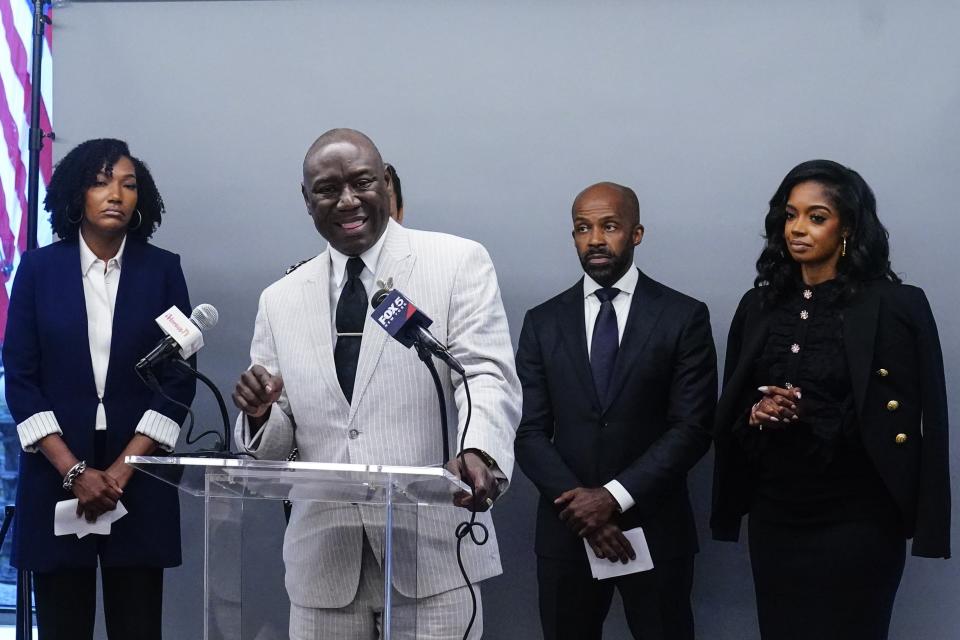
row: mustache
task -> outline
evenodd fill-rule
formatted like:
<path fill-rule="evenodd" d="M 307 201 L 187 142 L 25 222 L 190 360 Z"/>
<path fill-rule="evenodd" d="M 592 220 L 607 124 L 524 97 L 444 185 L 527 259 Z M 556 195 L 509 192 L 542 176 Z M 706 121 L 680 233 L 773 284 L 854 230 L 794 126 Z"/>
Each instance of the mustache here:
<path fill-rule="evenodd" d="M 587 260 L 593 257 L 602 257 L 613 258 L 615 257 L 613 253 L 607 250 L 599 249 L 595 250 L 591 250 L 583 254 L 582 255 L 582 259 Z"/>

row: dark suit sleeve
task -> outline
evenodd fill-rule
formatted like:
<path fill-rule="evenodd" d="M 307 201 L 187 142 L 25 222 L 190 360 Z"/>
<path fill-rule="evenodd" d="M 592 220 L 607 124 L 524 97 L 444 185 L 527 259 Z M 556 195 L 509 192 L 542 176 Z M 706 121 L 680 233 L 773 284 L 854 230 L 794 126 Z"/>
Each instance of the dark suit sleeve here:
<path fill-rule="evenodd" d="M 711 527 L 714 540 L 737 542 L 739 538 L 742 514 L 736 506 L 740 500 L 739 492 L 746 462 L 733 436 L 730 412 L 722 409 L 737 400 L 730 394 L 739 394 L 740 390 L 728 387 L 731 378 L 739 363 L 744 335 L 743 334 L 746 317 L 753 301 L 749 291 L 742 299 L 731 323 L 726 348 L 723 379 L 723 389 L 714 430 L 715 443 Z"/>
<path fill-rule="evenodd" d="M 164 394 L 181 404 L 189 406 L 192 402 L 195 394 L 196 383 L 192 376 L 169 364 L 165 364 L 159 372 L 158 379 Z M 173 256 L 166 266 L 165 308 L 175 305 L 186 315 L 190 317 L 191 309 L 186 283 L 180 264 L 179 256 Z M 180 425 L 186 417 L 186 410 L 158 393 L 154 393 L 149 408 L 169 418 Z M 189 359 L 191 366 L 196 367 L 196 355 Z"/>
<path fill-rule="evenodd" d="M 926 297 L 922 290 L 916 289 L 918 299 L 910 306 L 917 311 L 917 341 L 921 374 L 922 404 L 922 439 L 921 462 L 916 526 L 911 553 L 916 556 L 950 558 L 950 521 L 951 499 L 950 495 L 948 427 L 947 402 L 942 354 L 936 324 Z"/>
<path fill-rule="evenodd" d="M 41 355 L 35 292 L 36 285 L 33 264 L 33 255 L 25 253 L 22 257 L 14 282 L 8 312 L 5 339 L 3 346 L 3 362 L 5 370 L 5 384 L 7 405 L 15 421 L 19 424 L 36 414 L 53 410 L 53 406 L 41 391 Z"/>
<path fill-rule="evenodd" d="M 543 358 L 532 315 L 528 312 L 525 317 L 519 341 L 516 359 L 518 374 L 522 385 L 523 399 L 522 415 L 515 441 L 515 458 L 525 474 L 537 487 L 542 495 L 552 502 L 563 492 L 583 485 L 564 461 L 552 442 L 554 426 L 554 417 Z"/>
<path fill-rule="evenodd" d="M 707 306 L 697 302 L 689 317 L 685 319 L 676 349 L 672 372 L 667 413 L 667 430 L 641 456 L 616 477 L 633 498 L 641 518 L 648 517 L 657 511 L 664 495 L 677 489 L 693 466 L 709 449 L 711 439 L 710 429 L 716 404 L 717 385 L 716 356 Z"/>

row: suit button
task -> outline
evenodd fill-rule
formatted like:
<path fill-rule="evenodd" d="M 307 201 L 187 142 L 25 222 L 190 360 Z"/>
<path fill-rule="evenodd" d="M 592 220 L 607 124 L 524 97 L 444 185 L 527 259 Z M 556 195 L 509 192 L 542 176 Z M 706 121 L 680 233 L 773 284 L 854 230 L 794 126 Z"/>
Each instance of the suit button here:
<path fill-rule="evenodd" d="M 908 438 L 907 434 L 903 433 L 899 433 L 895 436 L 895 440 L 896 444 L 901 445 L 905 443 L 908 439 Z"/>
<path fill-rule="evenodd" d="M 888 402 L 886 406 L 887 410 L 892 412 L 895 411 L 899 409 L 899 402 L 895 400 L 892 400 Z"/>
<path fill-rule="evenodd" d="M 884 368 L 881 368 L 876 371 L 876 374 L 880 377 L 886 377 L 890 374 L 888 370 Z"/>
<path fill-rule="evenodd" d="M 354 440 L 358 438 L 360 433 L 359 430 L 355 429 L 350 429 L 349 434 L 349 438 Z"/>

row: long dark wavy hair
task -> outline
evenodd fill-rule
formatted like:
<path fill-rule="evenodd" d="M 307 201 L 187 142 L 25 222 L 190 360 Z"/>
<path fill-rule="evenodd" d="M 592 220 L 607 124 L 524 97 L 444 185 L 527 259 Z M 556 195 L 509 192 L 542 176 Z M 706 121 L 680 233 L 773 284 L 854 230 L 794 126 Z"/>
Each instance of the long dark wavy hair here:
<path fill-rule="evenodd" d="M 94 185 L 100 172 L 111 174 L 114 166 L 121 157 L 128 157 L 134 166 L 137 180 L 137 208 L 143 220 L 134 227 L 128 227 L 127 237 L 146 242 L 160 225 L 165 211 L 164 204 L 150 171 L 143 162 L 131 155 L 127 143 L 121 140 L 105 138 L 85 141 L 73 148 L 55 167 L 44 202 L 44 207 L 50 214 L 50 222 L 53 230 L 61 239 L 74 240 L 78 237 L 80 225 L 85 209 L 85 196 L 88 189 Z"/>
<path fill-rule="evenodd" d="M 837 281 L 842 285 L 843 297 L 849 300 L 866 281 L 881 279 L 899 283 L 901 279 L 890 269 L 888 232 L 877 216 L 875 196 L 866 181 L 854 170 L 832 161 L 819 159 L 803 162 L 792 169 L 785 177 L 770 201 L 765 221 L 765 246 L 756 263 L 757 271 L 755 286 L 762 287 L 764 303 L 768 306 L 774 305 L 799 287 L 801 282 L 800 266 L 789 254 L 784 236 L 787 200 L 794 187 L 805 182 L 815 182 L 823 186 L 834 208 L 839 214 L 841 225 L 848 233 L 845 257 L 840 258 L 837 267 Z"/>

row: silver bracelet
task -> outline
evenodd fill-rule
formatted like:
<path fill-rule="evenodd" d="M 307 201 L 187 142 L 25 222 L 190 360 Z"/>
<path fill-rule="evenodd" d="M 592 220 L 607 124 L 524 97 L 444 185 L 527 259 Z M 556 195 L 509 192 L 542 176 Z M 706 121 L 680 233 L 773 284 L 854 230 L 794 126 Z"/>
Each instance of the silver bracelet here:
<path fill-rule="evenodd" d="M 68 470 L 68 471 L 64 477 L 62 485 L 64 490 L 71 491 L 76 478 L 86 470 L 87 466 L 85 461 L 81 460 Z"/>

